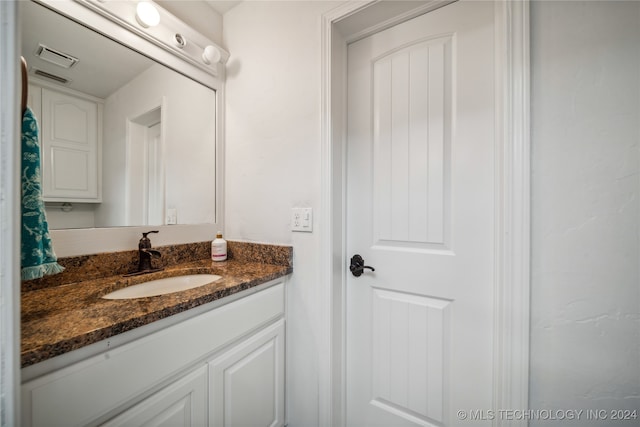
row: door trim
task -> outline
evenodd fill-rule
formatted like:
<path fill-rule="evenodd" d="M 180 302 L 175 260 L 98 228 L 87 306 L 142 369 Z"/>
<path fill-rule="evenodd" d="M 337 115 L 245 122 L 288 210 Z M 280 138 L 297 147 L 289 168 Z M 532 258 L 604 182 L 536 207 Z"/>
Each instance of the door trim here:
<path fill-rule="evenodd" d="M 20 425 L 20 247 L 21 219 L 20 140 L 22 115 L 20 111 L 20 53 L 19 46 L 20 38 L 18 24 L 19 11 L 18 2 L 8 2 L 0 1 L 0 94 L 0 155 L 0 241 L 0 393 L 0 416 L 4 425 Z"/>
<path fill-rule="evenodd" d="M 493 409 L 528 410 L 529 366 L 530 175 L 529 0 L 495 0 L 496 92 L 496 220 L 495 292 Z M 319 363 L 319 425 L 345 426 L 345 361 L 346 357 L 345 298 L 346 269 L 345 232 L 345 204 L 346 52 L 347 43 L 355 34 L 341 34 L 336 27 L 340 21 L 379 2 L 348 2 L 322 15 L 321 54 L 321 171 L 322 175 L 321 204 L 326 229 L 321 236 L 321 280 L 323 292 L 321 296 L 321 327 Z M 526 420 L 494 419 L 493 426 L 527 426 Z M 440 1 L 426 1 L 425 7 L 432 7 Z"/>

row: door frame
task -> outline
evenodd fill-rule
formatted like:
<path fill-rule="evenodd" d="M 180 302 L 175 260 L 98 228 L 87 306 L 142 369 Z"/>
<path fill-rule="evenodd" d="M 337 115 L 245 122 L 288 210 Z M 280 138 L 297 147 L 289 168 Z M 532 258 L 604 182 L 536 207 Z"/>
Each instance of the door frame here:
<path fill-rule="evenodd" d="M 529 0 L 494 0 L 495 17 L 496 145 L 495 264 L 494 303 L 496 308 L 494 315 L 493 410 L 528 410 L 529 369 L 530 207 L 530 115 Z M 347 43 L 380 31 L 425 12 L 447 4 L 451 0 L 428 0 L 417 10 L 374 22 L 365 29 L 345 35 L 338 30 L 339 22 L 362 12 L 380 2 L 372 0 L 365 2 L 347 2 L 325 13 L 321 20 L 321 215 L 325 219 L 321 239 L 321 320 L 319 366 L 319 425 L 344 426 L 346 418 L 346 311 L 346 217 L 345 213 L 346 139 L 346 75 Z M 495 426 L 527 426 L 527 420 L 509 420 L 497 418 L 491 423 Z"/>
<path fill-rule="evenodd" d="M 20 425 L 20 231 L 20 208 L 21 204 L 20 185 L 20 140 L 22 115 L 20 110 L 21 80 L 19 59 L 20 55 L 19 45 L 18 2 L 0 1 L 0 94 L 0 184 L 0 270 L 0 418 L 4 425 Z"/>

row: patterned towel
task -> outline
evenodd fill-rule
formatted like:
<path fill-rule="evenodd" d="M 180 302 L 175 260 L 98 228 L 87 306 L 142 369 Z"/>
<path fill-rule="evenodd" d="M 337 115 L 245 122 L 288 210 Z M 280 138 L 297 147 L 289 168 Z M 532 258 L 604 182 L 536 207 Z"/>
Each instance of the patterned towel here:
<path fill-rule="evenodd" d="M 36 118 L 31 109 L 27 107 L 23 115 L 21 140 L 22 146 L 22 161 L 21 165 L 22 177 L 22 198 L 21 261 L 21 272 L 22 280 L 34 279 L 61 272 L 65 269 L 57 263 L 57 258 L 53 250 L 49 234 L 41 188 L 39 131 Z"/>

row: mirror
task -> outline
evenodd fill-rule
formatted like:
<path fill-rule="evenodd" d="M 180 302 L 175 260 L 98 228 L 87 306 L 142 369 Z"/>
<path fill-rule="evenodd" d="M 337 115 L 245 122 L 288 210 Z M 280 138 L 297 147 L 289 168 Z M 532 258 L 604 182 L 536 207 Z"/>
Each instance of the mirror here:
<path fill-rule="evenodd" d="M 182 74 L 37 3 L 30 1 L 21 3 L 22 53 L 29 66 L 29 106 L 34 110 L 40 124 L 43 165 L 43 187 L 50 229 L 90 228 L 182 224 L 210 224 L 216 222 L 216 91 Z M 85 149 L 83 137 L 93 132 L 96 136 L 96 149 Z M 78 62 L 65 69 L 74 58 Z M 95 121 L 85 119 L 96 115 Z"/>

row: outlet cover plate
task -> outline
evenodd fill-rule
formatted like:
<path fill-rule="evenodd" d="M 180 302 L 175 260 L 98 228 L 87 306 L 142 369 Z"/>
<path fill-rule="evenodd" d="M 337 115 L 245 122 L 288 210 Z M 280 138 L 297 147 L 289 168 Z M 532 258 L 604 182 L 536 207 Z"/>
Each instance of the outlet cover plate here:
<path fill-rule="evenodd" d="M 313 217 L 312 208 L 292 208 L 291 215 L 291 230 L 297 232 L 312 232 L 313 226 Z"/>

